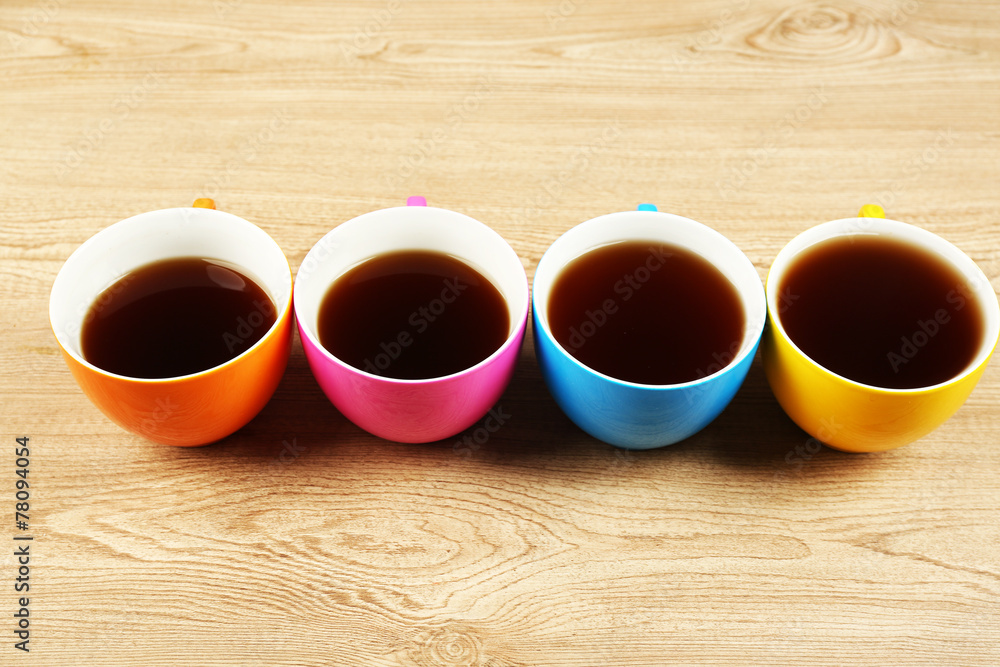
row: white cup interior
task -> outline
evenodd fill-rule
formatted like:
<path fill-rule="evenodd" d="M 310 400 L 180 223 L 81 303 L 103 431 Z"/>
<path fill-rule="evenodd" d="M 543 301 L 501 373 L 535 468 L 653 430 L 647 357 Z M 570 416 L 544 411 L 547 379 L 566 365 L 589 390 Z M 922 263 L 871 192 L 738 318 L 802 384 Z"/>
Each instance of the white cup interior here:
<path fill-rule="evenodd" d="M 820 224 L 799 234 L 780 251 L 769 270 L 766 288 L 767 304 L 773 315 L 774 324 L 781 334 L 804 357 L 811 360 L 795 343 L 784 329 L 780 316 L 781 308 L 779 289 L 783 278 L 789 267 L 802 252 L 821 242 L 835 238 L 856 235 L 876 235 L 910 243 L 934 253 L 952 265 L 962 276 L 965 284 L 959 287 L 973 294 L 979 305 L 984 318 L 983 339 L 975 357 L 961 373 L 941 384 L 947 384 L 971 372 L 985 361 L 996 345 L 1000 334 L 1000 307 L 995 293 L 987 277 L 972 259 L 951 243 L 931 232 L 903 222 L 879 218 L 848 218 Z M 931 387 L 909 389 L 894 389 L 878 387 L 883 391 L 903 392 L 923 391 Z M 869 386 L 841 376 L 817 364 L 827 372 L 859 386 Z"/>
<path fill-rule="evenodd" d="M 279 314 L 286 310 L 291 296 L 291 274 L 287 260 L 278 245 L 260 228 L 237 216 L 218 210 L 198 208 L 174 208 L 143 213 L 123 220 L 99 232 L 81 245 L 67 260 L 56 277 L 50 297 L 50 320 L 52 328 L 62 347 L 78 361 L 102 373 L 113 375 L 88 363 L 81 353 L 81 329 L 88 311 L 103 291 L 130 272 L 152 262 L 170 258 L 191 256 L 222 260 L 239 266 L 265 290 L 274 302 Z"/>
<path fill-rule="evenodd" d="M 304 258 L 295 280 L 295 309 L 298 322 L 316 346 L 323 349 L 318 336 L 319 309 L 328 290 L 335 280 L 359 263 L 381 254 L 404 250 L 431 250 L 457 257 L 479 271 L 495 285 L 506 301 L 510 323 L 508 342 L 527 315 L 529 294 L 524 268 L 515 252 L 501 236 L 484 224 L 466 215 L 445 209 L 423 206 L 402 206 L 370 212 L 341 224 L 326 234 Z"/>
<path fill-rule="evenodd" d="M 762 332 L 766 314 L 763 290 L 758 274 L 752 263 L 740 249 L 723 235 L 703 224 L 681 216 L 657 211 L 638 210 L 612 213 L 589 220 L 572 228 L 555 241 L 543 256 L 536 270 L 533 287 L 536 315 L 546 334 L 567 355 L 572 356 L 552 335 L 547 315 L 549 298 L 553 283 L 568 263 L 593 249 L 617 242 L 635 240 L 650 241 L 675 245 L 700 255 L 714 266 L 731 282 L 738 292 L 745 315 L 744 333 L 740 350 L 726 369 L 738 363 L 753 349 Z M 703 381 L 702 379 L 670 386 L 681 386 Z"/>

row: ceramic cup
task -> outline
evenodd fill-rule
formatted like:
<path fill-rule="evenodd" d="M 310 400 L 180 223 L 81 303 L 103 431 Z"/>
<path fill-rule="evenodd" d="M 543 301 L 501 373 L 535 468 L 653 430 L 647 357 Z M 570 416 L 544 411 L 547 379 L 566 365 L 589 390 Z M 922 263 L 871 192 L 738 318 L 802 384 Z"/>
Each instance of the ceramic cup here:
<path fill-rule="evenodd" d="M 554 242 L 541 259 L 535 274 L 533 290 L 533 318 L 536 355 L 549 390 L 566 415 L 586 432 L 610 444 L 629 449 L 648 449 L 676 443 L 698 432 L 719 415 L 732 399 L 745 378 L 759 343 L 765 319 L 765 299 L 761 281 L 752 263 L 733 243 L 711 228 L 688 218 L 657 211 L 655 206 L 644 204 L 636 211 L 614 213 L 594 218 L 571 229 Z M 746 321 L 742 338 L 734 347 L 735 353 L 728 365 L 716 364 L 703 378 L 679 384 L 651 385 L 623 381 L 591 369 L 571 355 L 553 336 L 547 316 L 552 285 L 566 265 L 588 251 L 611 243 L 630 240 L 655 241 L 679 246 L 700 255 L 716 267 L 737 288 Z"/>
<path fill-rule="evenodd" d="M 529 300 L 527 278 L 520 259 L 502 237 L 487 226 L 461 213 L 427 206 L 423 197 L 410 197 L 406 206 L 377 210 L 344 222 L 325 235 L 305 257 L 296 276 L 294 306 L 301 339 L 310 368 L 327 397 L 352 422 L 374 435 L 397 442 L 418 443 L 436 441 L 460 433 L 485 415 L 501 396 L 514 371 L 526 325 Z M 416 380 L 395 379 L 372 374 L 341 361 L 321 345 L 318 334 L 318 318 L 321 302 L 334 280 L 359 263 L 381 254 L 403 250 L 432 250 L 453 256 L 476 268 L 498 288 L 508 307 L 510 326 L 506 340 L 493 354 L 471 367 L 447 376 Z"/>
<path fill-rule="evenodd" d="M 211 200 L 197 200 L 196 207 L 166 209 L 140 214 L 115 223 L 84 242 L 67 260 L 56 277 L 50 296 L 50 323 L 71 372 L 86 395 L 107 417 L 123 428 L 160 443 L 185 446 L 203 445 L 223 438 L 246 424 L 261 410 L 276 389 L 286 366 L 291 347 L 291 273 L 287 260 L 276 243 L 260 228 L 237 216 L 216 210 Z M 162 379 L 132 378 L 108 372 L 89 363 L 81 352 L 81 330 L 89 310 L 104 290 L 132 271 L 153 261 L 192 256 L 217 259 L 236 264 L 257 280 L 276 306 L 276 322 L 253 347 L 225 363 L 198 373 Z"/>
<path fill-rule="evenodd" d="M 892 449 L 912 442 L 930 433 L 950 417 L 966 400 L 984 371 L 1000 334 L 1000 308 L 990 282 L 976 264 L 958 248 L 933 233 L 908 224 L 887 219 L 879 206 L 865 206 L 858 217 L 838 220 L 819 225 L 800 234 L 779 252 L 767 276 L 768 326 L 762 350 L 766 374 L 774 394 L 789 417 L 814 438 L 836 449 L 853 452 L 871 452 Z M 955 300 L 976 299 L 980 305 L 984 320 L 982 341 L 971 363 L 959 374 L 944 382 L 931 386 L 909 389 L 888 389 L 863 384 L 834 373 L 812 360 L 791 340 L 782 324 L 781 315 L 785 308 L 778 290 L 783 277 L 799 255 L 814 245 L 826 240 L 855 234 L 878 235 L 911 243 L 932 252 L 955 268 L 963 276 L 964 284 L 956 285 Z"/>

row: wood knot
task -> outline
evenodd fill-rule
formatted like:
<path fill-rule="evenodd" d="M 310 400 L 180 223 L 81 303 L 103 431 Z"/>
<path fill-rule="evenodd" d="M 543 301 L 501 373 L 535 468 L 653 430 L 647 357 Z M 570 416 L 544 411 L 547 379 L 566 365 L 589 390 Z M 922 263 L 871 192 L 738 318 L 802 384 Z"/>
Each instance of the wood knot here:
<path fill-rule="evenodd" d="M 862 10 L 850 11 L 841 7 L 822 4 L 794 6 L 784 11 L 763 28 L 750 35 L 747 39 L 749 45 L 760 51 L 785 58 L 808 59 L 837 59 L 856 60 L 864 58 L 891 55 L 899 50 L 899 41 L 888 32 L 877 18 Z"/>
<path fill-rule="evenodd" d="M 817 7 L 794 10 L 780 21 L 777 26 L 782 36 L 789 41 L 812 41 L 820 39 L 838 42 L 850 37 L 851 30 L 854 28 L 855 16 L 840 8 L 828 6 L 817 6 Z"/>
<path fill-rule="evenodd" d="M 450 624 L 445 626 L 423 631 L 406 652 L 402 663 L 416 667 L 527 667 L 523 663 L 488 654 L 477 634 L 467 626 Z"/>
<path fill-rule="evenodd" d="M 411 658 L 417 665 L 438 666 L 477 666 L 483 664 L 484 656 L 480 639 L 467 628 L 453 625 L 427 631 L 422 634 L 414 648 Z"/>

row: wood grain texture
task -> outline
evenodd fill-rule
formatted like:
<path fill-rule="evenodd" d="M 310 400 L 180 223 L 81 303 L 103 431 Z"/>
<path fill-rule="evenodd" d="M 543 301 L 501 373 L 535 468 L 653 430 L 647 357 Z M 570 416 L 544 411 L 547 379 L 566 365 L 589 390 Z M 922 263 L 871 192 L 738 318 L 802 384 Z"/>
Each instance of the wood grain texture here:
<path fill-rule="evenodd" d="M 529 343 L 501 407 L 509 421 L 475 450 L 452 441 L 416 447 L 383 442 L 353 427 L 327 402 L 309 373 L 299 343 L 275 398 L 251 424 L 217 445 L 190 451 L 153 445 L 114 428 L 75 387 L 47 326 L 47 298 L 55 274 L 73 249 L 103 227 L 137 212 L 187 204 L 200 195 L 262 226 L 285 249 L 294 269 L 322 234 L 342 221 L 415 195 L 483 220 L 510 241 L 531 273 L 546 247 L 573 224 L 647 201 L 714 226 L 744 250 L 763 276 L 778 250 L 799 231 L 878 202 L 894 217 L 938 232 L 968 253 L 1000 289 L 1000 4 L 978 2 L 609 2 L 605 0 L 352 2 L 7 0 L 0 9 L 0 333 L 3 433 L 0 517 L 10 508 L 13 437 L 31 435 L 34 521 L 31 654 L 12 650 L 13 557 L 0 549 L 0 665 L 532 666 L 710 664 L 811 665 L 995 665 L 1000 663 L 1000 368 L 994 363 L 959 414 L 918 444 L 878 455 L 800 454 L 808 438 L 783 415 L 756 364 L 738 396 L 718 420 L 687 442 L 645 454 L 619 451 L 589 438 L 565 419 L 545 390 Z M 1 534 L 8 545 L 15 529 L 3 519 Z"/>

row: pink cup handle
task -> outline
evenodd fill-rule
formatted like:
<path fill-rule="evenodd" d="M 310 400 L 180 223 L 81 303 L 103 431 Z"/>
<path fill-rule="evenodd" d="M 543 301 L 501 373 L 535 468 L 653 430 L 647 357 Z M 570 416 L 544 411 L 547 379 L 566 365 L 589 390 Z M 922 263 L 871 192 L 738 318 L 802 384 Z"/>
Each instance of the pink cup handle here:
<path fill-rule="evenodd" d="M 407 206 L 422 206 L 426 207 L 427 203 L 425 197 L 421 196 L 410 196 L 407 200 Z"/>

